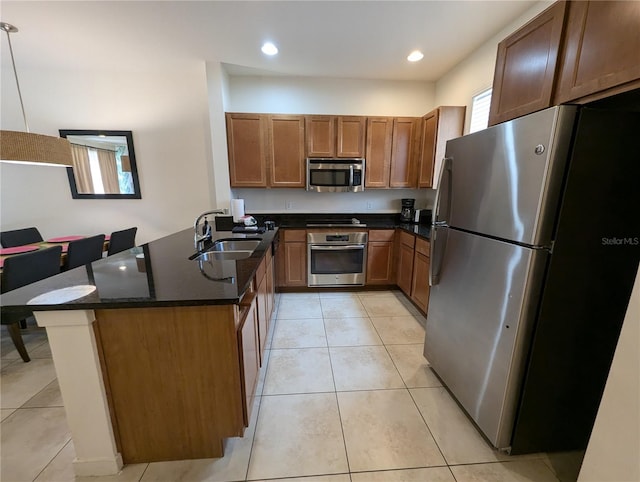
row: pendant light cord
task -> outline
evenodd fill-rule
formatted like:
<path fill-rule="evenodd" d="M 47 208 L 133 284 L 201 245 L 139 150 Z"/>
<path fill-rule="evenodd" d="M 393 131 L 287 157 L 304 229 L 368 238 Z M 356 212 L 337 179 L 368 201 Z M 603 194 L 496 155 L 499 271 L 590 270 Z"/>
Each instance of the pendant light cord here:
<path fill-rule="evenodd" d="M 18 30 L 12 26 L 3 22 L 2 25 L 2 30 L 6 31 L 10 54 L 11 60 L 15 77 L 17 88 L 20 104 L 22 111 L 25 128 L 26 132 L 29 133 L 29 129 L 28 125 L 22 96 L 14 58 L 14 56 L 10 36 L 10 30 L 13 29 Z"/>

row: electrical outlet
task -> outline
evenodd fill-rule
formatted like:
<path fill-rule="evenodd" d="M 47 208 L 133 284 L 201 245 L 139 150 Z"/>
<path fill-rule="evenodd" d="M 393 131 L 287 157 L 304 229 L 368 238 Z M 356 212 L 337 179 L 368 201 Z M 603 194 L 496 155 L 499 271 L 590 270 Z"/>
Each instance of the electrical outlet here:
<path fill-rule="evenodd" d="M 285 206 L 286 210 L 292 210 L 293 208 L 293 201 L 286 201 Z"/>
<path fill-rule="evenodd" d="M 373 203 L 371 201 L 367 201 L 366 204 L 366 209 L 369 210 L 373 209 Z"/>

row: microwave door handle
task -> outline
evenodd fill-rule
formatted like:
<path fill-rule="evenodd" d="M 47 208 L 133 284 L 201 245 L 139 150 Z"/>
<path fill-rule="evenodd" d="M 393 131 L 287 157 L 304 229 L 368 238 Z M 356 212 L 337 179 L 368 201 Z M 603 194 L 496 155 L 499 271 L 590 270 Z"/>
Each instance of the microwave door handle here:
<path fill-rule="evenodd" d="M 354 167 L 355 166 L 351 165 L 349 167 L 349 189 L 352 190 L 353 190 L 354 184 Z"/>

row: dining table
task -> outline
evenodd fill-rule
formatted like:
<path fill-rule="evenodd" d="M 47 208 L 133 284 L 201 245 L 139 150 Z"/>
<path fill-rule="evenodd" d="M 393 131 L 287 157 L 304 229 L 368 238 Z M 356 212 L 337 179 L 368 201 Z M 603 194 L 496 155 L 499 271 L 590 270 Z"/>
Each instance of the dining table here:
<path fill-rule="evenodd" d="M 61 246 L 62 248 L 60 263 L 62 267 L 66 260 L 68 247 L 69 243 L 76 240 L 82 239 L 89 236 L 77 235 L 71 235 L 69 236 L 55 237 L 36 243 L 13 247 L 5 248 L 0 248 L 0 273 L 2 273 L 5 259 L 15 255 L 28 253 L 56 246 Z M 108 249 L 110 235 L 105 235 L 103 250 L 105 253 Z"/>

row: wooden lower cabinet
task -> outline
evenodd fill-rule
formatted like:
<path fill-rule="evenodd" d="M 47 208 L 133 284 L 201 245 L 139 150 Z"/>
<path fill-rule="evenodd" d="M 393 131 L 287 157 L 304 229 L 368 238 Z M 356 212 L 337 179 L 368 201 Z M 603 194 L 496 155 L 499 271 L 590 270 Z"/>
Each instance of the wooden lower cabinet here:
<path fill-rule="evenodd" d="M 260 362 L 260 346 L 262 343 L 259 335 L 257 298 L 254 293 L 249 304 L 243 308 L 240 324 L 238 330 L 238 342 L 240 358 L 241 377 L 242 381 L 244 403 L 243 407 L 244 425 L 248 427 L 251 417 L 251 413 L 254 403 L 255 393 L 258 377 Z"/>
<path fill-rule="evenodd" d="M 217 458 L 224 456 L 224 438 L 242 436 L 250 420 L 264 345 L 267 338 L 274 307 L 274 266 L 271 253 L 267 252 L 256 273 L 256 278 L 239 305 L 219 305 L 95 310 L 94 332 L 117 446 L 125 464 L 184 459 Z"/>
<path fill-rule="evenodd" d="M 411 299 L 423 312 L 427 312 L 430 289 L 429 284 L 429 257 L 430 245 L 429 241 L 404 231 L 399 231 L 398 236 L 397 284 L 407 297 Z"/>
<path fill-rule="evenodd" d="M 430 265 L 429 250 L 429 242 L 421 238 L 417 238 L 416 243 L 413 264 L 413 277 L 410 297 L 414 302 L 422 311 L 426 312 L 428 305 L 430 289 L 429 282 L 429 269 Z"/>
<path fill-rule="evenodd" d="M 397 270 L 397 285 L 407 296 L 411 296 L 411 292 L 413 273 L 413 264 L 415 240 L 414 235 L 403 231 L 399 231 L 398 255 Z"/>
<path fill-rule="evenodd" d="M 281 241 L 279 246 L 278 263 L 277 269 L 278 273 L 277 282 L 279 287 L 300 287 L 307 286 L 307 255 L 306 230 L 294 229 L 283 229 L 281 232 Z"/>
<path fill-rule="evenodd" d="M 388 285 L 395 284 L 394 271 L 394 240 L 395 230 L 369 230 L 369 240 L 367 246 L 367 258 L 366 285 Z"/>
<path fill-rule="evenodd" d="M 247 401 L 243 395 L 245 385 L 250 385 L 241 374 L 238 334 L 239 313 L 237 305 L 197 306 L 95 310 L 96 321 L 94 327 L 104 382 L 117 444 L 125 464 L 171 460 L 223 457 L 223 438 L 242 436 L 245 425 L 244 407 Z M 246 346 L 251 347 L 251 329 L 254 322 L 251 318 L 246 326 Z M 253 361 L 246 362 L 251 371 L 258 351 L 254 348 Z"/>

